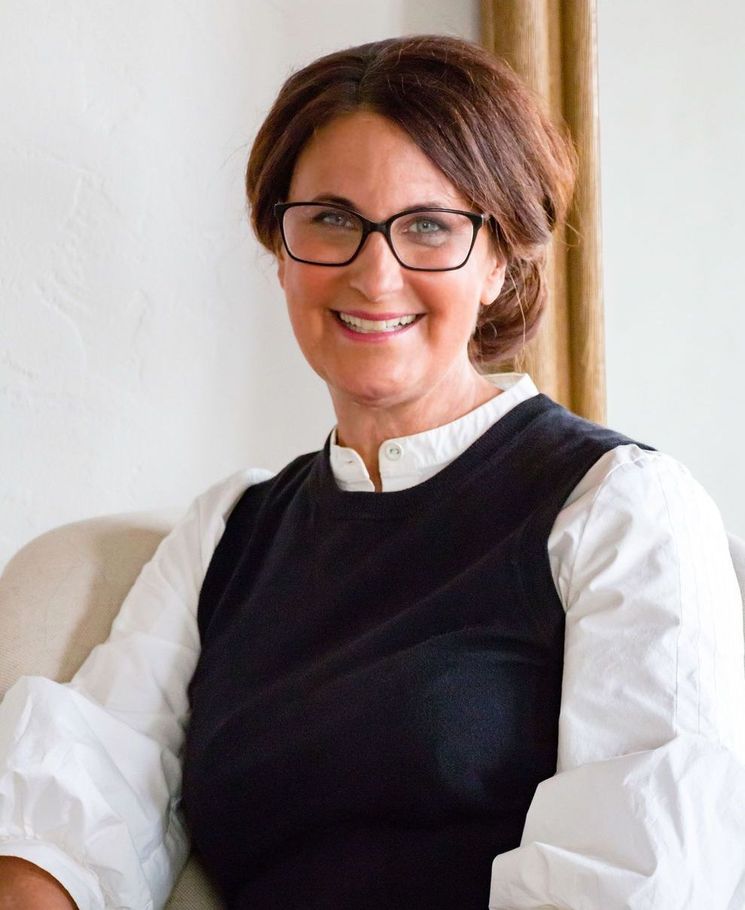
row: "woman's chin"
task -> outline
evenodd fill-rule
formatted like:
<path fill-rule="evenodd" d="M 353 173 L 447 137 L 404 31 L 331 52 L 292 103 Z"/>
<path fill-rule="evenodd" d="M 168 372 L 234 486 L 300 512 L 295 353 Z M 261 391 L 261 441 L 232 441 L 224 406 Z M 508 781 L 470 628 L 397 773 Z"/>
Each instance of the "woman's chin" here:
<path fill-rule="evenodd" d="M 405 404 L 415 397 L 415 386 L 411 377 L 392 379 L 384 379 L 378 376 L 367 380 L 361 377 L 356 377 L 353 381 L 329 385 L 332 397 L 337 405 L 343 402 L 371 409 L 389 409 Z"/>

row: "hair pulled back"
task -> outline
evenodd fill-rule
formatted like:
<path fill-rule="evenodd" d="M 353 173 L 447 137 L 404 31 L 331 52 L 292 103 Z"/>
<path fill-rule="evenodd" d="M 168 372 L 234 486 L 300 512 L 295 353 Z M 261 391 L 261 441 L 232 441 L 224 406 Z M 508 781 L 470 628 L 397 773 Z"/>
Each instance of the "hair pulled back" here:
<path fill-rule="evenodd" d="M 536 331 L 547 294 L 545 273 L 547 249 L 553 229 L 564 220 L 571 197 L 576 156 L 568 138 L 546 115 L 539 100 L 506 63 L 478 45 L 449 36 L 425 35 L 387 39 L 328 54 L 298 71 L 287 80 L 258 132 L 248 161 L 246 187 L 253 229 L 261 244 L 276 254 L 279 249 L 279 232 L 273 212 L 274 203 L 286 200 L 297 157 L 314 132 L 336 117 L 363 109 L 382 114 L 400 127 L 477 210 L 489 214 L 493 241 L 506 266 L 505 280 L 498 298 L 481 309 L 469 353 L 479 368 L 509 359 Z"/>

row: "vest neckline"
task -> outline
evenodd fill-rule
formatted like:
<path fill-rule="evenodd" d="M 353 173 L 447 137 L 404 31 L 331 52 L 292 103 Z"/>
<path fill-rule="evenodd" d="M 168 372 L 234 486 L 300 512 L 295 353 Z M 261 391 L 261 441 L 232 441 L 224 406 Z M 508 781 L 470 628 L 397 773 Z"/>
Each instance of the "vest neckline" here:
<path fill-rule="evenodd" d="M 347 491 L 340 489 L 333 474 L 330 461 L 330 433 L 323 449 L 317 453 L 310 476 L 312 494 L 316 504 L 340 517 L 354 518 L 384 519 L 390 516 L 416 512 L 420 507 L 431 507 L 438 500 L 453 494 L 465 483 L 472 480 L 489 466 L 493 467 L 494 461 L 503 459 L 520 443 L 519 436 L 535 419 L 550 410 L 562 407 L 545 395 L 540 393 L 517 405 L 498 420 L 457 457 L 433 476 L 407 489 L 387 492 Z"/>

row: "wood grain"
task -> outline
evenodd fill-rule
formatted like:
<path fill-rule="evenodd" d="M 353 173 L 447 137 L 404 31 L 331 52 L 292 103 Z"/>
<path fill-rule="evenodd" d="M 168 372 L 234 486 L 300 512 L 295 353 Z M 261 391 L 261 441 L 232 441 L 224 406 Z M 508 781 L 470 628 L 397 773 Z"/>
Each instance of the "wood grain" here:
<path fill-rule="evenodd" d="M 596 13 L 595 0 L 482 0 L 482 43 L 503 58 L 518 72 L 532 89 L 542 97 L 553 119 L 566 122 L 575 144 L 579 160 L 576 189 L 566 226 L 555 233 L 548 260 L 549 304 L 540 332 L 516 359 L 514 368 L 530 371 L 540 389 L 585 418 L 603 423 L 606 415 L 600 217 Z"/>

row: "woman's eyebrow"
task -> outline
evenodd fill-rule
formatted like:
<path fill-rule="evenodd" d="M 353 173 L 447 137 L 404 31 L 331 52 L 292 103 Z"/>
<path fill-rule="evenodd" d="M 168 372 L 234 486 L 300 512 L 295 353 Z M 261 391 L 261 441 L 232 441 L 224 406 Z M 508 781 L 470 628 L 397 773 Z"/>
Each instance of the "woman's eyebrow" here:
<path fill-rule="evenodd" d="M 321 193 L 314 197 L 310 202 L 326 202 L 348 208 L 352 209 L 359 212 L 360 210 L 356 204 L 350 199 L 332 194 Z M 436 208 L 453 208 L 452 203 L 441 200 L 431 199 L 413 203 L 400 210 L 404 211 L 421 208 L 425 209 Z"/>
<path fill-rule="evenodd" d="M 315 202 L 328 202 L 352 209 L 357 210 L 355 203 L 345 197 L 338 196 L 333 194 L 322 193 L 316 196 L 310 201 Z"/>

